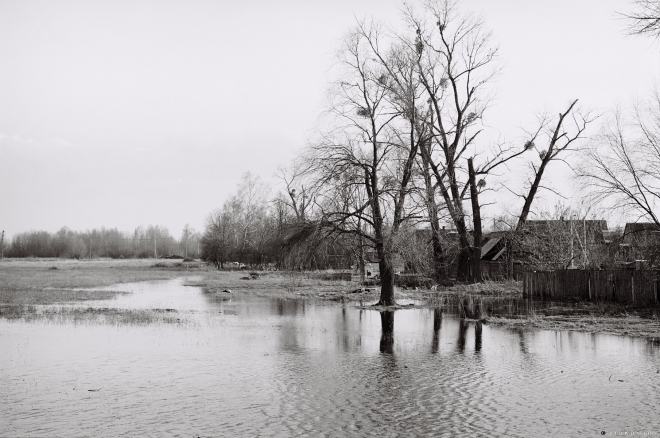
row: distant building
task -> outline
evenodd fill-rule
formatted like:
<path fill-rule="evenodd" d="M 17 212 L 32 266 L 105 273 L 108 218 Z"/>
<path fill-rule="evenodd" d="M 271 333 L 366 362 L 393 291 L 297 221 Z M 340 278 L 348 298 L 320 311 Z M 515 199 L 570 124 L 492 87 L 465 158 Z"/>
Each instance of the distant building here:
<path fill-rule="evenodd" d="M 558 220 L 530 220 L 526 222 L 522 233 L 519 237 L 518 248 L 515 257 L 530 268 L 537 269 L 596 268 L 601 266 L 607 259 L 608 250 L 605 237 L 608 229 L 606 220 L 568 219 L 560 219 Z"/>
<path fill-rule="evenodd" d="M 660 251 L 660 228 L 654 223 L 647 223 L 638 222 L 636 223 L 626 223 L 624 230 L 623 235 L 618 246 L 618 252 L 616 258 L 618 262 L 630 264 L 636 263 L 636 266 L 641 266 L 643 261 L 650 261 L 652 264 L 657 258 Z"/>
<path fill-rule="evenodd" d="M 380 275 L 379 266 L 379 259 L 375 251 L 369 250 L 364 253 L 364 279 L 372 279 Z M 404 269 L 404 264 L 396 255 L 393 262 L 394 275 L 400 275 Z M 359 265 L 357 264 L 352 266 L 353 273 L 359 276 Z"/>
<path fill-rule="evenodd" d="M 561 234 L 566 234 L 571 235 L 575 238 L 581 238 L 583 242 L 592 245 L 599 245 L 605 243 L 605 233 L 608 231 L 607 220 L 600 220 L 561 219 L 557 220 L 529 220 L 525 222 L 524 229 L 527 233 L 542 236 L 552 237 Z"/>

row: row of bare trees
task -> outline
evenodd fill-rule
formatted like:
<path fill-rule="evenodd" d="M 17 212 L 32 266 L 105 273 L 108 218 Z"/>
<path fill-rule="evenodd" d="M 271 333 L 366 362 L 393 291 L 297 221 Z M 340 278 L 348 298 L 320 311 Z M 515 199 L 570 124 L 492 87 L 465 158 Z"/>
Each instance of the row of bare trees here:
<path fill-rule="evenodd" d="M 173 238 L 166 227 L 151 225 L 145 228 L 140 226 L 131 233 L 122 232 L 114 228 L 104 228 L 81 232 L 77 232 L 64 227 L 54 234 L 44 231 L 30 231 L 16 234 L 4 250 L 4 255 L 8 257 L 55 257 L 81 259 L 102 257 L 117 258 L 145 258 L 187 254 L 193 257 L 198 256 L 197 242 L 200 238 L 199 234 L 187 226 L 180 241 Z"/>
<path fill-rule="evenodd" d="M 497 50 L 480 17 L 459 12 L 455 1 L 425 2 L 418 9 L 406 5 L 399 28 L 361 20 L 347 36 L 339 52 L 335 78 L 330 87 L 330 102 L 317 138 L 296 165 L 292 185 L 306 186 L 306 193 L 314 199 L 315 214 L 320 224 L 335 234 L 355 236 L 373 248 L 379 260 L 382 305 L 394 303 L 393 259 L 398 250 L 394 245 L 402 229 L 426 223 L 430 228 L 434 275 L 437 281 L 445 280 L 447 263 L 440 233 L 440 219 L 450 221 L 459 237 L 458 279 L 479 281 L 482 234 L 480 195 L 486 190 L 486 181 L 515 161 L 517 170 L 524 167 L 519 160 L 526 160 L 530 171 L 528 185 L 517 192 L 524 200 L 515 228 L 523 228 L 544 176 L 552 162 L 562 159 L 594 119 L 590 114 L 580 111 L 574 99 L 557 117 L 543 116 L 523 144 L 491 143 L 481 139 L 484 128 L 483 119 L 492 97 L 492 82 L 499 70 Z"/>

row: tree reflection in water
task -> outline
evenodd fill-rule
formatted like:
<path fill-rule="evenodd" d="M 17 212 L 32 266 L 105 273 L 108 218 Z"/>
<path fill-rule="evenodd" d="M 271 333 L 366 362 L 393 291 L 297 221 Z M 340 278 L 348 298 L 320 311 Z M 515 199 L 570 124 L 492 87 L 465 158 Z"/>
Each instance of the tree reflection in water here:
<path fill-rule="evenodd" d="M 382 330 L 380 344 L 380 353 L 393 354 L 394 334 L 394 311 L 392 310 L 380 311 L 380 313 Z"/>
<path fill-rule="evenodd" d="M 461 318 L 459 322 L 459 328 L 457 344 L 457 350 L 462 354 L 465 350 L 466 338 L 467 330 L 469 326 L 468 322 L 465 319 Z"/>
<path fill-rule="evenodd" d="M 475 353 L 480 353 L 482 346 L 482 323 L 481 321 L 477 321 L 475 325 Z"/>
<path fill-rule="evenodd" d="M 434 308 L 433 321 L 433 336 L 431 350 L 432 354 L 437 354 L 439 350 L 440 329 L 442 324 L 442 308 Z"/>

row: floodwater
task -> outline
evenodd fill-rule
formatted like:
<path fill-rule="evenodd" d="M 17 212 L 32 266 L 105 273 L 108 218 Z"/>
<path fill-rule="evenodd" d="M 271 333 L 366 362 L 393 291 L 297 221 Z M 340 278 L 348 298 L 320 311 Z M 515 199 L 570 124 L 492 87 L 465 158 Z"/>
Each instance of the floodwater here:
<path fill-rule="evenodd" d="M 184 286 L 186 279 L 121 285 L 129 293 L 107 301 L 79 305 L 136 309 L 176 309 L 180 323 L 111 324 L 92 318 L 85 323 L 60 320 L 0 321 L 0 437 L 41 436 L 443 436 L 593 436 L 621 434 L 660 435 L 660 348 L 646 341 L 624 337 L 553 331 L 515 331 L 460 321 L 456 316 L 431 309 L 409 309 L 385 312 L 301 301 L 206 293 L 201 288 Z"/>

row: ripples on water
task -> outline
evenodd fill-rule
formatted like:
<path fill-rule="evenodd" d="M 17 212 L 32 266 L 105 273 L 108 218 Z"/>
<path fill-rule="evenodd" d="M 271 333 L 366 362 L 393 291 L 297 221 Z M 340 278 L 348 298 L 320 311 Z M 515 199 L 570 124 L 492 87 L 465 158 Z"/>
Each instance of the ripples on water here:
<path fill-rule="evenodd" d="M 119 435 L 248 436 L 502 436 L 599 435 L 604 432 L 660 432 L 660 352 L 649 343 L 631 338 L 579 333 L 540 331 L 512 331 L 462 322 L 456 317 L 429 308 L 382 312 L 315 304 L 303 301 L 257 298 L 236 294 L 230 301 L 176 281 L 124 285 L 135 293 L 92 305 L 133 309 L 174 308 L 185 311 L 186 319 L 177 324 L 115 325 L 97 323 L 77 324 L 44 321 L 22 322 L 0 320 L 0 436 L 115 436 Z"/>

